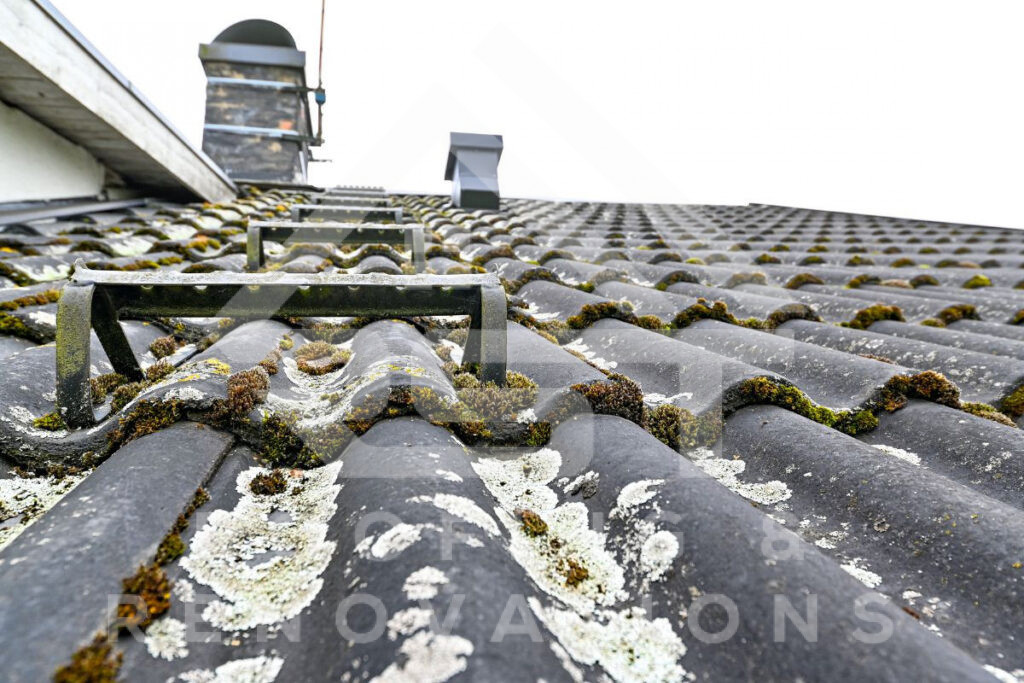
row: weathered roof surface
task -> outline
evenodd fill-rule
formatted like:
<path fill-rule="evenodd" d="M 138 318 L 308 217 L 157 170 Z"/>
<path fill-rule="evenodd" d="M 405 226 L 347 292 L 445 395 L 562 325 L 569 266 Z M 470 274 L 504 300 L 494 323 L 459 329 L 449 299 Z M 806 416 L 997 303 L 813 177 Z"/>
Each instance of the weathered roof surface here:
<path fill-rule="evenodd" d="M 162 205 L 10 228 L 0 234 L 0 373 L 0 511 L 0 620 L 6 640 L 0 659 L 7 679 L 27 682 L 103 666 L 129 681 L 474 680 L 1023 680 L 1024 669 L 1024 348 L 1024 244 L 1016 231 L 772 207 L 675 206 L 504 201 L 500 211 L 466 213 L 440 197 L 390 196 L 390 201 L 428 229 L 428 267 L 445 276 L 482 270 L 500 275 L 509 293 L 509 388 L 485 387 L 460 359 L 467 332 L 461 319 L 178 319 L 171 317 L 121 323 L 150 379 L 122 387 L 98 343 L 92 346 L 97 426 L 68 432 L 54 413 L 55 316 L 58 288 L 78 257 L 94 268 L 171 272 L 244 271 L 246 219 L 287 218 L 289 206 L 312 198 L 280 189 L 220 205 Z M 387 245 L 267 245 L 268 269 L 288 272 L 409 273 L 410 254 Z"/>

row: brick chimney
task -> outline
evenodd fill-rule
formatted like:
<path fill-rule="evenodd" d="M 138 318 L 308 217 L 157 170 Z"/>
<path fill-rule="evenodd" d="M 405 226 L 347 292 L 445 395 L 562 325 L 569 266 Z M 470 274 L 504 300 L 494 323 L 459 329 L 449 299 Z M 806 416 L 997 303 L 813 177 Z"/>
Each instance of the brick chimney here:
<path fill-rule="evenodd" d="M 252 19 L 237 23 L 224 30 L 209 44 L 200 44 L 199 55 L 207 77 L 206 104 L 203 149 L 233 180 L 303 184 L 307 184 L 307 167 L 313 135 L 305 74 L 305 53 L 297 49 L 294 39 L 284 27 L 266 20 Z"/>

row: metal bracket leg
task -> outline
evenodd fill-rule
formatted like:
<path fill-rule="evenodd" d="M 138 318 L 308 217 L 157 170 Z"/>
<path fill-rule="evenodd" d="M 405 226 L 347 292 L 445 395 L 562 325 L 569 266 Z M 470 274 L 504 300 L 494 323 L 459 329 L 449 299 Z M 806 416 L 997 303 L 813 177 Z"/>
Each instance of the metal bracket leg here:
<path fill-rule="evenodd" d="M 507 321 L 506 296 L 502 287 L 481 287 L 479 312 L 472 317 L 465 352 L 465 361 L 480 363 L 481 380 L 485 382 L 494 382 L 499 386 L 504 386 L 507 356 Z M 484 330 L 486 330 L 486 344 Z"/>
<path fill-rule="evenodd" d="M 260 227 L 251 225 L 247 227 L 247 244 L 246 248 L 247 258 L 247 270 L 252 271 L 258 270 L 265 262 L 263 247 L 262 232 Z"/>

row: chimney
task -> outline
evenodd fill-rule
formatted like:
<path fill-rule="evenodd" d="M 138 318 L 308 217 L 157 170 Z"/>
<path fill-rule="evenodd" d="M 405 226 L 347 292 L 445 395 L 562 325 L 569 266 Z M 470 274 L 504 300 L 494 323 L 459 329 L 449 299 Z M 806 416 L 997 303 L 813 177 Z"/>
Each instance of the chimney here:
<path fill-rule="evenodd" d="M 452 181 L 452 194 L 453 204 L 457 207 L 468 209 L 498 209 L 500 200 L 497 177 L 497 168 L 503 147 L 503 136 L 451 132 L 450 147 L 444 179 Z"/>
<path fill-rule="evenodd" d="M 206 108 L 203 142 L 203 149 L 233 180 L 293 184 L 306 184 L 311 145 L 316 143 L 313 137 L 305 73 L 305 53 L 297 49 L 294 39 L 284 27 L 266 20 L 252 19 L 234 24 L 219 34 L 212 43 L 200 45 L 199 56 L 207 77 Z"/>

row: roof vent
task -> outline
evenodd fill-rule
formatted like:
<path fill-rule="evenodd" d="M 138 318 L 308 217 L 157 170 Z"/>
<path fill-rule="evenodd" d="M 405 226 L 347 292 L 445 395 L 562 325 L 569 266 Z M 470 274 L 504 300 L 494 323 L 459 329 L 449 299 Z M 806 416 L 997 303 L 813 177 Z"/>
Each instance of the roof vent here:
<path fill-rule="evenodd" d="M 502 135 L 493 135 L 452 132 L 449 152 L 445 174 L 445 180 L 452 180 L 452 198 L 454 206 L 469 209 L 498 209 L 500 200 L 497 177 L 497 168 L 503 148 Z"/>
<path fill-rule="evenodd" d="M 255 19 L 235 23 L 218 35 L 212 43 L 200 45 L 199 56 L 207 76 L 207 93 L 203 148 L 234 180 L 306 185 L 310 146 L 317 143 L 313 137 L 305 75 L 305 53 L 296 49 L 295 41 L 285 28 L 273 22 Z"/>

